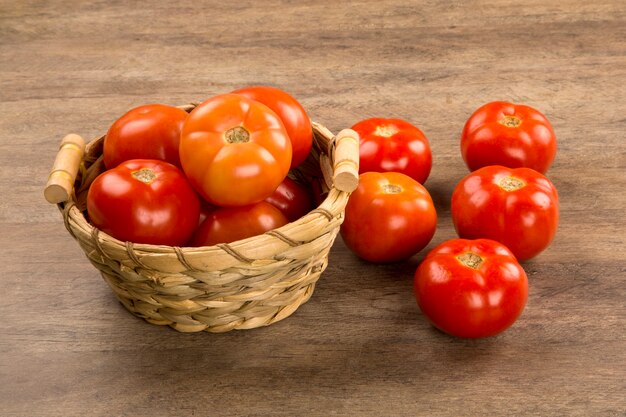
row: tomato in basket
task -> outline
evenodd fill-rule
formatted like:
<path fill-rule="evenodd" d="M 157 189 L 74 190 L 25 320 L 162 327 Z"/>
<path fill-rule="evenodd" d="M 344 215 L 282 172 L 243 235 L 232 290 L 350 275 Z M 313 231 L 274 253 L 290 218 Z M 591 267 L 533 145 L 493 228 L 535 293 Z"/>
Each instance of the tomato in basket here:
<path fill-rule="evenodd" d="M 109 170 L 124 161 L 134 159 L 154 159 L 166 161 L 180 168 L 179 148 L 180 136 L 183 124 L 189 114 L 180 108 L 159 104 L 151 104 L 134 108 L 115 121 L 109 129 L 105 137 L 103 152 L 105 165 Z"/>
<path fill-rule="evenodd" d="M 289 136 L 292 146 L 292 156 L 291 169 L 299 166 L 307 157 L 312 146 L 313 134 L 311 122 L 305 110 L 297 100 L 284 91 L 273 87 L 265 86 L 255 86 L 251 87 L 247 87 L 236 90 L 233 93 L 241 95 L 253 100 L 259 101 L 267 106 L 279 116 L 285 127 Z"/>
<path fill-rule="evenodd" d="M 264 200 L 268 202 L 280 210 L 287 218 L 291 223 L 305 215 L 311 210 L 313 205 L 311 195 L 308 189 L 299 183 L 287 177 L 278 187 L 271 196 Z"/>
<path fill-rule="evenodd" d="M 220 206 L 240 206 L 259 202 L 270 196 L 284 179 L 290 168 L 292 156 L 291 142 L 282 122 L 275 112 L 261 103 L 236 94 L 225 94 L 211 98 L 197 106 L 189 115 L 183 127 L 180 143 L 180 156 L 183 169 L 193 187 L 209 203 Z"/>
<path fill-rule="evenodd" d="M 205 219 L 195 232 L 189 242 L 188 246 L 210 246 L 222 243 L 230 243 L 235 241 L 262 234 L 273 229 L 280 227 L 288 223 L 287 218 L 274 206 L 264 201 L 258 203 L 245 206 L 216 208 L 215 210 L 208 212 Z"/>
<path fill-rule="evenodd" d="M 99 175 L 90 186 L 87 198 L 87 210 L 91 223 L 104 232 L 121 241 L 159 245 L 181 246 L 190 238 L 198 223 L 200 204 L 198 197 L 180 170 L 173 165 L 163 161 L 153 160 L 129 160 Z"/>

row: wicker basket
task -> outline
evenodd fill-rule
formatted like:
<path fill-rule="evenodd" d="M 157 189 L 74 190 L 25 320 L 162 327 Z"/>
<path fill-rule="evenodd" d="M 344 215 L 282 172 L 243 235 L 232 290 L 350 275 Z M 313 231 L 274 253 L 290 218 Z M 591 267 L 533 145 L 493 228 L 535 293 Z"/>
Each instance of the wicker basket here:
<path fill-rule="evenodd" d="M 62 213 L 67 230 L 76 239 L 90 261 L 97 268 L 123 305 L 135 315 L 153 324 L 167 325 L 181 332 L 221 332 L 265 326 L 286 318 L 311 297 L 316 282 L 327 265 L 329 251 L 338 233 L 349 194 L 358 184 L 358 135 L 348 128 L 336 136 L 319 124 L 313 123 L 314 143 L 308 159 L 289 175 L 300 181 L 317 182 L 326 195 L 323 202 L 308 214 L 296 221 L 261 235 L 227 244 L 199 248 L 162 246 L 122 242 L 93 227 L 85 218 L 87 190 L 94 178 L 105 169 L 102 160 L 103 136 L 88 144 L 83 156 L 84 141 L 77 135 L 68 135 L 62 143 L 45 191 L 46 200 L 57 204 Z M 194 105 L 180 106 L 189 112 Z"/>

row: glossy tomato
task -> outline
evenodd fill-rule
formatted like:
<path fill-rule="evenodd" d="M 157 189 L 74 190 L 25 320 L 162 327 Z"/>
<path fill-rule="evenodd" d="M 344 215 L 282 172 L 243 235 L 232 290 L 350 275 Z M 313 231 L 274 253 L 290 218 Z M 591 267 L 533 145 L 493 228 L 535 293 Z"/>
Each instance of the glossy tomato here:
<path fill-rule="evenodd" d="M 121 163 L 116 167 L 99 175 L 90 186 L 87 199 L 87 209 L 91 223 L 104 232 L 122 241 L 160 245 L 180 246 L 184 244 L 192 234 L 198 223 L 200 207 L 199 199 L 180 170 L 171 164 L 156 160 L 130 160 Z"/>
<path fill-rule="evenodd" d="M 182 166 L 191 184 L 209 203 L 220 206 L 237 206 L 246 205 L 261 201 L 271 195 L 288 173 L 291 161 L 291 143 L 287 133 L 279 117 L 270 109 L 261 103 L 236 94 L 226 94 L 211 98 L 198 106 L 191 112 L 183 127 L 180 144 L 180 155 Z"/>
<path fill-rule="evenodd" d="M 462 132 L 461 145 L 462 156 L 470 170 L 475 170 L 485 166 L 494 165 L 500 165 L 513 168 L 522 167 L 531 168 L 543 174 L 547 171 L 555 158 L 557 146 L 555 134 L 551 125 L 547 118 L 537 110 L 528 106 L 497 101 L 484 105 L 475 111 L 467 121 Z"/>
<path fill-rule="evenodd" d="M 124 161 L 132 159 L 155 159 L 165 161 L 180 167 L 179 148 L 180 136 L 183 124 L 188 115 L 184 110 L 174 107 L 158 104 L 139 106 L 129 111 L 113 123 L 105 136 L 103 153 L 105 166 L 109 169 L 114 167 Z"/>
<path fill-rule="evenodd" d="M 529 168 L 519 168 L 513 169 L 500 166 L 488 166 L 472 172 L 459 182 L 452 194 L 452 216 L 455 227 L 460 237 L 469 239 L 484 238 L 496 240 L 504 244 L 514 253 L 518 260 L 524 260 L 534 257 L 546 248 L 554 238 L 557 229 L 559 216 L 559 207 L 557 191 L 553 184 L 543 175 Z"/>
<path fill-rule="evenodd" d="M 311 122 L 306 112 L 300 103 L 290 95 L 284 91 L 276 88 L 265 86 L 255 86 L 239 89 L 233 92 L 264 104 L 274 111 L 281 119 L 286 129 L 292 144 L 292 156 L 291 169 L 299 166 L 307 157 L 312 146 L 313 134 Z"/>
<path fill-rule="evenodd" d="M 414 278 L 414 289 L 418 304 L 423 313 L 434 326 L 447 333 L 458 337 L 475 338 L 495 335 L 510 327 L 522 313 L 528 297 L 528 282 L 526 274 L 513 255 L 503 244 L 487 239 L 470 240 L 460 239 L 453 239 L 439 245 L 428 254 L 416 270 Z"/>
<path fill-rule="evenodd" d="M 280 210 L 287 218 L 291 222 L 295 221 L 309 212 L 312 208 L 312 200 L 309 190 L 302 185 L 287 177 L 278 187 L 271 196 L 264 200 Z"/>
<path fill-rule="evenodd" d="M 345 218 L 340 230 L 342 237 L 348 248 L 361 258 L 373 262 L 394 262 L 408 258 L 423 249 L 431 240 L 435 232 L 437 220 L 436 211 L 428 191 L 415 180 L 403 174 L 393 172 L 381 173 L 369 172 L 360 175 L 358 187 L 350 197 L 345 212 Z"/>
<path fill-rule="evenodd" d="M 370 172 L 399 172 L 409 176 L 423 185 L 429 175 L 432 164 L 432 156 L 428 140 L 420 129 L 401 119 L 370 118 L 357 123 L 352 128 L 360 135 L 360 160 L 359 173 Z"/>
<path fill-rule="evenodd" d="M 282 226 L 288 223 L 287 218 L 275 207 L 268 203 L 263 201 L 252 205 L 234 207 L 218 208 L 213 211 L 209 212 L 205 220 L 198 228 L 189 242 L 189 246 L 209 246 L 221 243 L 229 243 L 239 240 L 258 235 Z"/>

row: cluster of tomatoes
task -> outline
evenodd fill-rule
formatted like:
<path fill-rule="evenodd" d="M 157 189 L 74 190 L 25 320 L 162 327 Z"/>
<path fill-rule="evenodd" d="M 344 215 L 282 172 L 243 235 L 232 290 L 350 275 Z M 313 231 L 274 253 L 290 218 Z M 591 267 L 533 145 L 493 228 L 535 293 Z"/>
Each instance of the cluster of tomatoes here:
<path fill-rule="evenodd" d="M 531 107 L 503 102 L 491 102 L 477 109 L 466 122 L 461 139 L 462 157 L 472 172 L 460 181 L 453 191 L 451 209 L 453 222 L 459 237 L 436 246 L 419 265 L 414 275 L 414 292 L 423 314 L 439 329 L 455 336 L 476 338 L 498 334 L 514 323 L 524 308 L 528 294 L 528 279 L 519 262 L 535 257 L 550 244 L 555 234 L 558 222 L 558 198 L 556 188 L 544 175 L 553 161 L 556 153 L 556 139 L 553 129 L 544 115 Z M 436 232 L 437 214 L 431 197 L 423 185 L 430 172 L 432 159 L 428 141 L 419 129 L 404 121 L 396 119 L 369 119 L 356 124 L 353 128 L 360 134 L 360 179 L 358 188 L 351 196 L 347 205 L 341 234 L 348 248 L 364 259 L 374 262 L 394 262 L 408 258 L 426 247 Z"/>
<path fill-rule="evenodd" d="M 276 88 L 260 86 L 245 88 L 213 97 L 200 104 L 189 113 L 179 108 L 156 104 L 142 106 L 131 110 L 114 122 L 104 138 L 103 157 L 106 170 L 93 181 L 88 191 L 87 210 L 91 223 L 101 230 L 122 241 L 171 246 L 205 246 L 231 242 L 264 233 L 301 217 L 312 208 L 312 198 L 308 189 L 287 176 L 289 171 L 302 163 L 310 152 L 313 137 L 311 123 L 304 109 L 292 96 Z"/>
<path fill-rule="evenodd" d="M 313 140 L 311 123 L 303 107 L 285 91 L 269 87 L 250 87 L 210 98 L 189 112 L 165 105 L 147 105 L 132 109 L 112 124 L 104 139 L 103 157 L 106 170 L 93 181 L 88 192 L 87 211 L 92 224 L 119 240 L 169 246 L 206 246 L 235 241 L 263 233 L 300 218 L 312 208 L 310 189 L 286 176 L 308 157 Z M 554 185 L 544 176 L 556 154 L 555 133 L 546 117 L 531 107 L 496 101 L 479 108 L 469 117 L 462 132 L 461 151 L 470 173 L 454 188 L 451 205 L 452 219 L 459 237 L 436 246 L 419 265 L 414 276 L 415 295 L 422 312 L 436 327 L 452 335 L 464 337 L 492 336 L 508 328 L 520 315 L 528 298 L 528 278 L 519 262 L 535 257 L 552 242 L 558 223 L 558 196 Z M 340 232 L 347 247 L 360 257 L 371 262 L 396 262 L 409 258 L 426 247 L 436 233 L 437 213 L 428 190 L 422 185 L 431 173 L 432 157 L 429 142 L 420 129 L 403 120 L 374 118 L 361 121 L 352 127 L 360 135 L 360 184 L 349 198 Z"/>

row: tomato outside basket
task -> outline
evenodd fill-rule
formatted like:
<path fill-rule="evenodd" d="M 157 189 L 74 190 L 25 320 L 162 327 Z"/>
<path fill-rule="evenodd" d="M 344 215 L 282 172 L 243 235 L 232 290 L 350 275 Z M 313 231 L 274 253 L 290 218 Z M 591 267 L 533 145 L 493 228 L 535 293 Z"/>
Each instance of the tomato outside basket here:
<path fill-rule="evenodd" d="M 298 220 L 264 234 L 227 244 L 203 247 L 172 247 L 119 241 L 91 225 L 86 218 L 86 198 L 90 183 L 105 169 L 102 154 L 104 136 L 88 143 L 83 156 L 80 136 L 69 135 L 63 140 L 45 191 L 46 200 L 58 205 L 69 233 L 76 239 L 90 261 L 97 269 L 123 305 L 133 314 L 157 325 L 167 325 L 181 332 L 222 332 L 266 326 L 286 318 L 311 297 L 316 283 L 328 263 L 328 254 L 339 231 L 349 195 L 358 185 L 358 134 L 350 129 L 343 130 L 336 136 L 323 126 L 313 122 L 314 137 L 312 150 L 306 161 L 290 173 L 291 178 L 310 184 L 317 183 L 326 196 L 319 206 Z M 189 112 L 194 108 L 194 104 L 180 107 Z"/>

